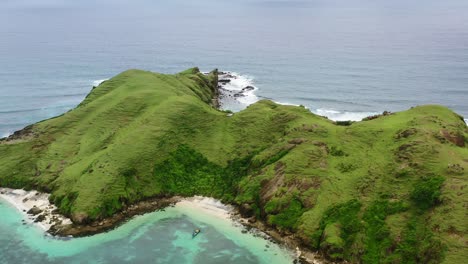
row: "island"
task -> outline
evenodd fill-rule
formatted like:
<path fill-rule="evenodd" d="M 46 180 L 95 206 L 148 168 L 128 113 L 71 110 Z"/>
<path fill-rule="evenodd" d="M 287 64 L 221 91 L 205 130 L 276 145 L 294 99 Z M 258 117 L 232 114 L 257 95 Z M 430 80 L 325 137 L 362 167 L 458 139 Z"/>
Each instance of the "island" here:
<path fill-rule="evenodd" d="M 468 130 L 463 118 L 446 107 L 435 105 L 416 106 L 406 111 L 369 117 L 359 122 L 336 122 L 314 114 L 302 106 L 281 105 L 268 100 L 262 100 L 237 113 L 219 110 L 218 70 L 202 74 L 197 67 L 175 74 L 162 74 L 139 70 L 125 71 L 95 87 L 76 108 L 61 115 L 29 126 L 0 141 L 0 187 L 40 191 L 51 195 L 47 198 L 57 207 L 56 212 L 71 219 L 73 224 L 53 223 L 49 232 L 60 235 L 88 235 L 107 230 L 134 215 L 170 205 L 179 197 L 208 196 L 236 206 L 248 225 L 270 231 L 278 240 L 293 243 L 303 250 L 319 251 L 330 260 L 360 263 L 461 263 L 468 259 L 466 214 L 468 201 Z"/>

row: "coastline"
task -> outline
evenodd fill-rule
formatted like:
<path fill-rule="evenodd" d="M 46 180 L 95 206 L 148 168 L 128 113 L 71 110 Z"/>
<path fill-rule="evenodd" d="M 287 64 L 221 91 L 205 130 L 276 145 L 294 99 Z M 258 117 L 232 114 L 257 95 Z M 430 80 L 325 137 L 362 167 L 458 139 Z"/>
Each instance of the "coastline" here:
<path fill-rule="evenodd" d="M 326 257 L 321 254 L 310 249 L 305 247 L 300 239 L 292 234 L 286 234 L 282 233 L 278 230 L 273 227 L 268 226 L 264 220 L 259 220 L 252 217 L 243 216 L 242 212 L 239 207 L 240 206 L 235 206 L 233 211 L 232 218 L 237 222 L 245 227 L 250 231 L 256 233 L 255 229 L 259 231 L 268 238 L 275 242 L 280 244 L 285 247 L 296 252 L 297 263 L 308 264 L 329 264 L 337 262 L 332 262 L 326 259 Z"/>
<path fill-rule="evenodd" d="M 58 213 L 58 208 L 49 202 L 49 194 L 43 193 L 36 191 L 28 191 L 20 189 L 0 188 L 0 199 L 3 199 L 14 207 L 24 215 L 24 219 L 23 224 L 34 224 L 46 232 L 52 229 L 57 228 L 60 226 L 67 226 L 72 224 L 72 221 L 64 216 Z"/>
<path fill-rule="evenodd" d="M 246 218 L 242 217 L 238 206 L 222 203 L 217 199 L 199 196 L 189 197 L 182 197 L 178 196 L 170 197 L 158 197 L 139 202 L 110 217 L 97 221 L 82 225 L 75 224 L 69 219 L 59 213 L 55 206 L 48 201 L 49 194 L 19 189 L 0 188 L 0 199 L 4 200 L 10 204 L 24 215 L 23 224 L 34 224 L 48 234 L 60 237 L 81 237 L 94 235 L 108 231 L 118 227 L 138 215 L 163 210 L 168 207 L 179 207 L 192 210 L 193 209 L 198 212 L 230 222 L 234 225 L 241 226 L 244 228 L 243 232 L 258 236 L 277 244 L 291 252 L 295 252 L 295 263 L 314 264 L 321 264 L 330 263 L 320 255 L 312 251 L 301 246 L 300 241 L 292 236 L 285 236 L 281 234 L 276 230 L 267 226 L 263 221 L 258 221 L 253 222 Z M 34 207 L 39 208 L 42 212 L 35 215 L 28 213 Z M 34 222 L 41 214 L 45 214 L 45 220 Z"/>

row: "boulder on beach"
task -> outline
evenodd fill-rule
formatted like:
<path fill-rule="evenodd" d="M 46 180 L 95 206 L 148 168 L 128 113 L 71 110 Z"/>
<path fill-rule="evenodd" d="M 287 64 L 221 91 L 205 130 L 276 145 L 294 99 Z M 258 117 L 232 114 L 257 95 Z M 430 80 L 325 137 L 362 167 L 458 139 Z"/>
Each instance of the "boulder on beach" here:
<path fill-rule="evenodd" d="M 39 208 L 35 206 L 33 207 L 29 210 L 28 209 L 27 214 L 36 215 L 37 215 L 43 212 L 44 211 Z"/>
<path fill-rule="evenodd" d="M 46 218 L 47 217 L 43 214 L 40 214 L 34 221 L 34 222 L 38 223 L 36 222 L 41 222 L 45 220 Z"/>
<path fill-rule="evenodd" d="M 251 205 L 247 203 L 246 203 L 239 205 L 239 212 L 240 212 L 242 216 L 248 218 L 253 216 L 254 215 L 254 211 Z"/>

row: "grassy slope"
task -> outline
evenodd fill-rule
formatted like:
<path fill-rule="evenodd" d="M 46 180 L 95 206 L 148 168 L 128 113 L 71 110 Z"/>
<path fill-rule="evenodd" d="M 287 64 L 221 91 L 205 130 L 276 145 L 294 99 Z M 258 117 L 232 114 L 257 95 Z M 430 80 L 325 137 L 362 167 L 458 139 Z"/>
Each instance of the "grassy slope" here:
<path fill-rule="evenodd" d="M 77 223 L 111 215 L 129 204 L 148 197 L 178 194 L 187 195 L 199 194 L 210 195 L 239 204 L 286 233 L 296 233 L 307 246 L 321 249 L 332 258 L 373 263 L 377 261 L 397 263 L 438 262 L 443 258 L 446 263 L 459 263 L 468 258 L 466 247 L 466 207 L 468 196 L 466 191 L 468 163 L 467 128 L 458 116 L 446 108 L 438 106 L 423 106 L 369 121 L 355 123 L 350 126 L 339 126 L 300 107 L 278 105 L 268 101 L 261 101 L 230 117 L 210 106 L 216 80 L 215 74 L 206 77 L 192 69 L 176 75 L 166 75 L 134 70 L 124 72 L 95 88 L 79 107 L 61 116 L 35 124 L 21 138 L 0 142 L 0 186 L 37 188 L 52 192 L 52 198 L 64 214 L 70 214 Z"/>

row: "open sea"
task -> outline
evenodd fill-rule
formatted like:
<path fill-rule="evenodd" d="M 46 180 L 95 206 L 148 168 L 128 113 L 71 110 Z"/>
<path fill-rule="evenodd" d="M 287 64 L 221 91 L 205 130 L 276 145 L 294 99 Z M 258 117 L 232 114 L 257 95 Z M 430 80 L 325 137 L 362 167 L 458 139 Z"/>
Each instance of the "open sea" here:
<path fill-rule="evenodd" d="M 166 73 L 174 73 L 196 66 L 206 71 L 216 68 L 237 73 L 238 81 L 227 88 L 235 91 L 249 85 L 256 88 L 239 101 L 226 103 L 225 107 L 238 111 L 254 101 L 266 98 L 282 103 L 304 105 L 313 112 L 338 120 L 359 120 L 366 116 L 384 111 L 398 111 L 422 104 L 443 104 L 468 119 L 468 0 L 288 0 L 135 0 L 131 1 L 117 0 L 0 0 L 0 138 L 29 124 L 58 115 L 75 107 L 95 85 L 131 67 Z M 269 259 L 271 251 L 253 250 L 251 245 L 265 243 L 262 239 L 247 236 L 241 239 L 215 227 L 220 224 L 194 218 L 184 213 L 172 211 L 141 217 L 114 231 L 89 238 L 66 241 L 52 240 L 20 223 L 21 215 L 0 201 L 0 263 L 118 263 L 279 263 L 283 261 Z M 181 230 L 191 228 L 193 221 L 213 229 L 211 233 L 188 245 Z M 222 254 L 220 259 L 213 258 L 217 254 Z"/>

